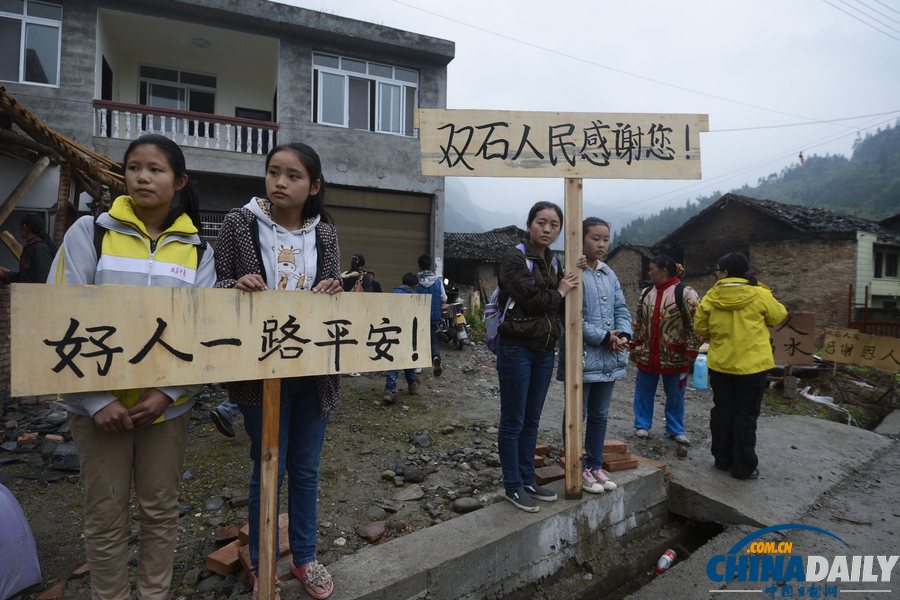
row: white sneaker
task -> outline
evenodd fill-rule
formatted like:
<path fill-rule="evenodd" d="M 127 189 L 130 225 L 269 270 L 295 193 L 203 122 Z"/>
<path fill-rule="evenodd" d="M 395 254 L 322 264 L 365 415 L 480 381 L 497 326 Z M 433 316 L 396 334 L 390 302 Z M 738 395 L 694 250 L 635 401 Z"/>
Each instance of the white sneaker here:
<path fill-rule="evenodd" d="M 591 474 L 596 481 L 602 485 L 605 491 L 612 491 L 617 489 L 617 484 L 612 481 L 608 473 L 601 468 L 591 469 Z"/>
<path fill-rule="evenodd" d="M 649 434 L 648 430 L 644 429 L 636 429 L 635 432 L 636 437 L 643 439 L 649 438 Z"/>
<path fill-rule="evenodd" d="M 604 493 L 605 489 L 603 484 L 595 479 L 594 475 L 590 469 L 584 469 L 582 473 L 582 489 L 586 492 L 596 494 Z"/>

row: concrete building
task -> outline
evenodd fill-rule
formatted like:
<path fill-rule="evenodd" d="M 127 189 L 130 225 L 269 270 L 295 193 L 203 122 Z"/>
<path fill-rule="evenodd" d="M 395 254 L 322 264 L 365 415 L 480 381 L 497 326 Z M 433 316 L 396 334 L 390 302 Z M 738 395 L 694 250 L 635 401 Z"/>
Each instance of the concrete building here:
<path fill-rule="evenodd" d="M 21 0 L 0 6 L 0 48 L 10 55 L 0 58 L 0 84 L 49 126 L 98 153 L 120 161 L 130 140 L 147 131 L 167 134 L 184 148 L 188 167 L 202 195 L 206 236 L 214 238 L 224 213 L 263 192 L 264 155 L 274 144 L 301 140 L 313 146 L 321 155 L 328 188 L 326 202 L 339 231 L 344 266 L 352 253 L 364 253 L 370 267 L 387 286 L 399 281 L 421 253 L 443 256 L 444 178 L 421 176 L 419 144 L 413 122 L 415 108 L 446 108 L 447 66 L 455 54 L 453 42 L 263 0 L 40 0 Z M 23 208 L 52 211 L 56 194 L 45 190 L 41 197 L 25 199 Z M 70 202 L 79 212 L 88 210 L 76 189 Z M 48 169 L 49 182 L 59 177 Z"/>

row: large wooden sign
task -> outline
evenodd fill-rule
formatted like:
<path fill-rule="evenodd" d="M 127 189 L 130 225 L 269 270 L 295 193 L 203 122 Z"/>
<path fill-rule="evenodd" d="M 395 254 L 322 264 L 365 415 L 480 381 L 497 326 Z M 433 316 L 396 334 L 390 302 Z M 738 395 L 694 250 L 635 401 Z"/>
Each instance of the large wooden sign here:
<path fill-rule="evenodd" d="M 697 179 L 701 178 L 700 133 L 709 130 L 707 114 L 579 113 L 420 109 L 417 113 L 424 176 L 480 176 L 643 179 Z"/>
<path fill-rule="evenodd" d="M 855 330 L 826 328 L 821 356 L 825 360 L 840 363 L 869 367 L 890 373 L 900 373 L 900 338 L 877 336 L 861 333 Z"/>
<path fill-rule="evenodd" d="M 11 288 L 11 396 L 193 384 L 421 367 L 430 366 L 430 296 L 418 295 L 341 293 L 334 296 L 300 292 L 267 292 L 245 293 L 234 290 L 113 286 L 82 286 L 64 287 L 36 284 L 13 284 Z"/>
<path fill-rule="evenodd" d="M 775 363 L 781 365 L 812 365 L 815 348 L 815 314 L 807 312 L 792 312 L 784 322 L 770 329 L 770 341 L 773 351 Z"/>

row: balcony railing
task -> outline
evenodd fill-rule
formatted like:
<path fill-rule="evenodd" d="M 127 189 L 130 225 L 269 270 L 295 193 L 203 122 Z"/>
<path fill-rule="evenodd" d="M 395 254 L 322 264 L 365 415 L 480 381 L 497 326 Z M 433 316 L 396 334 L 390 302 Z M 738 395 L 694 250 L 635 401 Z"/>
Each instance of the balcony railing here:
<path fill-rule="evenodd" d="M 164 135 L 184 147 L 204 148 L 251 154 L 266 154 L 275 143 L 277 123 L 187 111 L 94 100 L 94 136 L 99 137 L 130 140 L 146 133 L 156 133 Z"/>

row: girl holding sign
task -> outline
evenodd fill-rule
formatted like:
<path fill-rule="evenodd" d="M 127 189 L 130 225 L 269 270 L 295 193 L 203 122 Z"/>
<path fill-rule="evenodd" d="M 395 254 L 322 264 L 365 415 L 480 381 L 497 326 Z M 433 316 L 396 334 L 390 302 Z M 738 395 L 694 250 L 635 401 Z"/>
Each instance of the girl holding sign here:
<path fill-rule="evenodd" d="M 561 329 L 559 318 L 565 295 L 579 284 L 578 273 L 562 274 L 549 246 L 555 242 L 561 230 L 563 217 L 561 208 L 552 202 L 538 202 L 529 210 L 525 242 L 507 250 L 501 260 L 499 278 L 500 306 L 504 306 L 504 319 L 499 326 L 499 347 L 497 353 L 497 367 L 501 401 L 498 444 L 506 500 L 525 512 L 537 512 L 540 508 L 535 500 L 554 501 L 558 498 L 554 492 L 537 484 L 535 480 L 534 459 L 539 421 L 553 371 L 555 348 Z"/>
<path fill-rule="evenodd" d="M 274 147 L 267 156 L 265 182 L 268 198 L 252 198 L 244 207 L 231 210 L 223 221 L 218 240 L 216 257 L 217 287 L 232 288 L 247 292 L 274 290 L 335 294 L 342 291 L 337 233 L 324 207 L 325 186 L 319 155 L 306 144 L 292 143 Z M 289 540 L 293 559 L 291 569 L 312 598 L 323 599 L 331 595 L 334 586 L 330 574 L 316 559 L 317 494 L 319 461 L 329 414 L 339 403 L 339 375 L 283 378 L 281 387 L 278 474 L 279 489 L 286 468 L 288 472 Z M 239 405 L 251 444 L 250 454 L 253 464 L 249 493 L 250 556 L 254 567 L 258 572 L 261 453 L 263 415 L 261 380 L 227 384 L 232 400 Z M 258 580 L 254 577 L 254 600 L 258 594 Z"/>
<path fill-rule="evenodd" d="M 128 539 L 131 525 L 129 506 L 132 484 L 140 513 L 139 558 L 137 569 L 137 597 L 144 599 L 169 599 L 178 521 L 178 497 L 194 390 L 183 387 L 158 388 L 71 394 L 64 398 L 70 415 L 69 424 L 81 462 L 81 477 L 85 490 L 85 550 L 90 569 L 92 598 L 130 598 Z M 123 160 L 127 195 L 116 198 L 109 211 L 96 218 L 83 216 L 68 230 L 51 267 L 48 283 L 63 285 L 108 284 L 172 287 L 211 287 L 215 281 L 213 252 L 200 239 L 199 203 L 187 176 L 183 152 L 174 142 L 158 134 L 140 136 L 128 146 Z"/>

